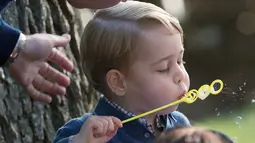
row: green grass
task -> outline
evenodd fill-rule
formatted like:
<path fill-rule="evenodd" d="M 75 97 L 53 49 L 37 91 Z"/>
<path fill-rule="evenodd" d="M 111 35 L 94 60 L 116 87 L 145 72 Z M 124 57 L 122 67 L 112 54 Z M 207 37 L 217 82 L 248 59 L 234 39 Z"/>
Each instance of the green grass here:
<path fill-rule="evenodd" d="M 220 131 L 228 135 L 233 138 L 239 143 L 254 143 L 255 141 L 255 107 L 253 104 L 252 106 L 254 107 L 250 107 L 238 112 L 233 112 L 233 114 L 229 115 L 222 115 L 207 119 L 207 120 L 197 123 L 198 126 L 201 126 Z M 242 119 L 239 118 L 241 117 Z"/>

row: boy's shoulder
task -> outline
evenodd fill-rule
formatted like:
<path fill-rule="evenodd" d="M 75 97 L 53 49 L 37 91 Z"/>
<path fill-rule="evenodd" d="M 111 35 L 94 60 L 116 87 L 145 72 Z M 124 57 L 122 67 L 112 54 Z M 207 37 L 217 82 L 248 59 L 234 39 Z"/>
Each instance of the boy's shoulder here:
<path fill-rule="evenodd" d="M 54 142 L 54 143 L 59 142 L 66 142 L 66 141 L 70 139 L 68 138 L 74 135 L 78 134 L 82 126 L 86 120 L 86 119 L 92 115 L 92 113 L 87 113 L 81 117 L 75 118 L 72 119 L 67 122 L 60 128 L 58 130 L 55 137 Z"/>
<path fill-rule="evenodd" d="M 172 116 L 175 121 L 176 123 L 177 121 L 177 124 L 186 126 L 190 126 L 190 122 L 186 116 L 182 113 L 178 111 L 175 111 L 171 113 L 170 116 Z"/>

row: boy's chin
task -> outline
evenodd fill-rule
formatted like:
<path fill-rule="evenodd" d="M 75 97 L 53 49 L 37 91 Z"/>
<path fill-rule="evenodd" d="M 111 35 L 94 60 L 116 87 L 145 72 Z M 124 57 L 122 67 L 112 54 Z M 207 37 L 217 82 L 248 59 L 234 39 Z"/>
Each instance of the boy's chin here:
<path fill-rule="evenodd" d="M 175 106 L 172 106 L 163 110 L 159 111 L 158 114 L 160 115 L 164 115 L 169 114 L 174 111 L 178 108 L 178 105 L 173 105 Z"/>

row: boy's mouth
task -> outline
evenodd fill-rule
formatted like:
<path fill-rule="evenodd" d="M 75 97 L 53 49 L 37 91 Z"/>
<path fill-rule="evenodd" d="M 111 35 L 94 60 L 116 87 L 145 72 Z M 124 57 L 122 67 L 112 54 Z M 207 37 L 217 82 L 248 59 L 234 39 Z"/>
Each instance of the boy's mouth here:
<path fill-rule="evenodd" d="M 179 97 L 179 99 L 183 99 L 181 98 L 185 97 L 186 93 L 185 90 Z"/>

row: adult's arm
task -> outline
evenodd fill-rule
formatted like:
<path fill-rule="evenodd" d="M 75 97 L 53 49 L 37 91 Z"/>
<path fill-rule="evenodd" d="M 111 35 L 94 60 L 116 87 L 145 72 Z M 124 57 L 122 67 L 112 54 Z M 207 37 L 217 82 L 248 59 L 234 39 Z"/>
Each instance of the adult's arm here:
<path fill-rule="evenodd" d="M 5 22 L 4 22 L 2 18 L 0 16 L 0 66 L 3 66 L 6 62 L 10 56 L 14 49 L 18 40 L 20 35 L 20 31 L 12 27 Z"/>
<path fill-rule="evenodd" d="M 4 21 L 1 16 L 0 18 L 0 66 L 3 66 L 6 62 L 7 60 L 10 56 L 15 47 L 18 40 L 20 36 L 20 32 L 19 30 L 12 27 L 5 22 Z M 12 1 L 13 0 L 0 0 L 0 12 L 2 12 Z"/>

